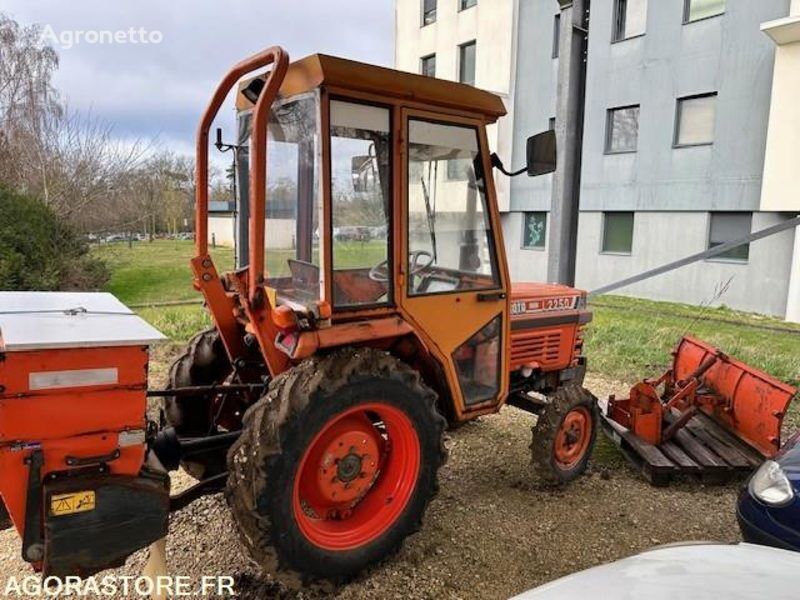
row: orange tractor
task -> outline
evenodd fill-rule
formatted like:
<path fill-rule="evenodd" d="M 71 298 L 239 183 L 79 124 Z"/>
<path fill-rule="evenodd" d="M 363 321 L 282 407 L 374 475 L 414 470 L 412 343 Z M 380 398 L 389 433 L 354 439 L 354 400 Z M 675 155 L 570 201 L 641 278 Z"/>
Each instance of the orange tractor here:
<path fill-rule="evenodd" d="M 560 285 L 510 283 L 493 179 L 493 167 L 503 165 L 489 153 L 486 128 L 506 113 L 498 96 L 468 86 L 316 54 L 291 64 L 282 48 L 271 48 L 236 65 L 220 83 L 200 123 L 197 142 L 196 255 L 191 264 L 196 288 L 202 293 L 215 326 L 195 336 L 171 368 L 168 389 L 146 393 L 164 397 L 163 423 L 148 427 L 138 478 L 183 465 L 199 482 L 187 492 L 169 499 L 169 510 L 177 510 L 198 496 L 223 487 L 242 540 L 253 558 L 267 571 L 290 582 L 314 579 L 340 580 L 391 554 L 418 525 L 436 489 L 438 471 L 445 461 L 444 429 L 499 410 L 506 402 L 538 415 L 530 449 L 538 475 L 551 483 L 566 483 L 584 472 L 596 436 L 596 400 L 584 388 L 583 326 L 590 321 L 585 292 Z M 220 276 L 208 251 L 208 133 L 224 100 L 235 86 L 238 112 L 249 129 L 249 253 L 246 267 Z M 527 174 L 539 175 L 555 169 L 555 136 L 552 130 L 529 139 Z M 46 561 L 55 550 L 27 554 L 27 559 L 50 572 L 92 572 L 109 565 L 96 557 Z M 10 515 L 24 538 L 41 542 L 42 518 L 27 518 L 22 493 Z M 148 541 L 140 534 L 135 541 L 102 542 L 107 555 L 122 558 Z M 52 498 L 37 485 L 28 488 L 28 510 L 52 511 Z M 114 465 L 113 449 L 105 448 L 80 463 Z M 84 487 L 76 473 L 68 488 L 89 491 L 103 479 L 96 471 Z M 164 510 L 152 508 L 152 539 L 163 533 Z M 41 479 L 70 468 L 48 460 L 46 448 Z M 46 530 L 56 537 L 59 519 L 45 513 Z M 92 510 L 69 515 L 74 529 Z M 94 534 L 101 537 L 104 524 L 95 522 Z M 25 489 L 25 479 L 12 484 Z"/>

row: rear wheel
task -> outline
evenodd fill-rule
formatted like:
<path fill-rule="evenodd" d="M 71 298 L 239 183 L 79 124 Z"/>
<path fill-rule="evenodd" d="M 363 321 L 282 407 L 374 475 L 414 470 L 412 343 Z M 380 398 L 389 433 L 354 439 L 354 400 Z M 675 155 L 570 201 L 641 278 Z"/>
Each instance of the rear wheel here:
<path fill-rule="evenodd" d="M 192 338 L 183 354 L 174 361 L 169 372 L 169 388 L 208 385 L 223 383 L 231 374 L 233 370 L 218 331 L 214 328 L 199 333 Z M 176 431 L 179 437 L 194 437 L 211 435 L 218 432 L 215 422 L 215 399 L 206 395 L 165 397 L 163 406 L 166 420 Z M 226 450 L 214 450 L 199 454 L 192 455 L 191 460 L 182 461 L 182 465 L 189 474 L 199 480 L 224 472 L 226 468 Z"/>
<path fill-rule="evenodd" d="M 227 455 L 230 473 L 226 495 L 245 546 L 262 568 L 290 586 L 314 580 L 341 581 L 396 551 L 406 536 L 418 529 L 427 504 L 435 492 L 437 471 L 447 456 L 441 439 L 445 421 L 435 410 L 436 395 L 422 383 L 418 374 L 388 354 L 370 349 L 345 349 L 323 358 L 312 358 L 273 380 L 266 395 L 245 414 L 243 434 Z"/>
<path fill-rule="evenodd" d="M 554 485 L 565 484 L 575 479 L 585 472 L 596 440 L 597 422 L 597 411 L 595 398 L 586 390 L 576 383 L 562 387 L 548 397 L 549 402 L 533 428 L 531 448 L 532 463 L 536 476 L 543 482 Z"/>

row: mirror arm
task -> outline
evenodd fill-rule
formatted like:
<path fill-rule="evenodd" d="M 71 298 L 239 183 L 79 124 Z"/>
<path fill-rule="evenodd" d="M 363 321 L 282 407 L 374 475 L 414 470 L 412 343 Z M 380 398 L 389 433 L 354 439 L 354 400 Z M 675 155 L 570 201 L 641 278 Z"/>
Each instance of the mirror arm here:
<path fill-rule="evenodd" d="M 522 168 L 518 171 L 512 172 L 507 171 L 498 155 L 496 153 L 492 153 L 490 157 L 492 167 L 498 169 L 502 173 L 510 177 L 514 177 L 522 174 L 527 172 L 527 167 Z"/>

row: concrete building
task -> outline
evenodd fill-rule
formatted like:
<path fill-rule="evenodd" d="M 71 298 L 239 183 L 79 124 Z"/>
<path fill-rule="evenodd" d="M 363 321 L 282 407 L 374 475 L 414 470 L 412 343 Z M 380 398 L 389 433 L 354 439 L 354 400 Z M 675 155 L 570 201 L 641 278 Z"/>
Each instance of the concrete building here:
<path fill-rule="evenodd" d="M 761 31 L 761 24 L 789 16 L 790 0 L 735 1 L 713 0 L 660 1 L 652 0 L 593 0 L 591 8 L 576 284 L 591 290 L 791 218 L 800 210 L 800 200 L 788 184 L 787 172 L 770 175 L 770 169 L 793 156 L 798 128 L 798 62 L 774 71 L 775 43 Z M 700 262 L 626 288 L 618 293 L 663 300 L 717 304 L 788 317 L 798 301 L 797 291 L 790 294 L 792 274 L 797 280 L 800 263 L 795 256 L 795 232 L 787 231 L 720 258 Z M 557 4 L 548 0 L 520 3 L 513 162 L 524 158 L 524 139 L 554 117 L 557 58 L 552 50 Z M 545 276 L 547 248 L 522 249 L 525 220 L 545 220 L 550 204 L 550 182 L 516 179 L 512 184 L 511 211 L 505 216 L 506 241 L 513 251 L 512 273 L 517 278 Z M 783 113 L 769 115 L 773 87 L 793 87 L 794 92 L 784 92 Z M 773 156 L 765 163 L 768 130 L 776 131 Z M 796 57 L 787 50 L 787 63 Z"/>
<path fill-rule="evenodd" d="M 427 74 L 438 78 L 465 82 L 493 92 L 502 97 L 509 113 L 500 123 L 489 128 L 487 135 L 491 149 L 505 161 L 510 160 L 514 117 L 514 79 L 517 43 L 515 38 L 518 0 L 395 0 L 395 68 L 409 72 Z M 497 181 L 498 200 L 502 210 L 508 210 L 510 199 L 510 182 L 499 177 Z"/>
<path fill-rule="evenodd" d="M 800 210 L 800 194 L 795 192 L 800 136 L 800 0 L 593 0 L 591 6 L 576 285 L 591 290 L 794 217 Z M 703 261 L 623 289 L 619 293 L 661 300 L 718 304 L 800 320 L 800 234 L 789 230 L 712 260 Z M 477 23 L 485 38 L 515 41 L 509 54 L 513 116 L 510 165 L 524 164 L 526 137 L 555 124 L 559 37 L 559 7 L 554 0 L 515 1 L 507 11 L 514 23 L 491 21 L 498 28 L 491 32 Z M 521 280 L 545 280 L 547 273 L 547 230 L 551 199 L 551 177 L 514 179 L 503 207 L 504 233 L 513 278 Z M 458 45 L 442 41 L 418 21 L 427 0 L 397 0 L 397 66 L 409 69 L 412 54 L 418 62 L 433 45 Z M 437 12 L 451 13 L 458 0 L 438 0 Z M 498 10 L 493 0 L 477 0 L 476 9 Z"/>

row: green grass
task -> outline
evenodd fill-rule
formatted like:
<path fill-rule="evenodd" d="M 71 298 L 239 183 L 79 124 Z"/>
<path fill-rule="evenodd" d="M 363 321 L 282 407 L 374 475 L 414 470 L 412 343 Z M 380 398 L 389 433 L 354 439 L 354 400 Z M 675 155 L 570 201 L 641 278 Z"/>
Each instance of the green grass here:
<path fill-rule="evenodd" d="M 116 243 L 99 245 L 93 248 L 93 253 L 107 262 L 112 274 L 106 289 L 127 304 L 144 304 L 154 302 L 190 300 L 200 300 L 200 295 L 192 287 L 192 274 L 189 263 L 193 255 L 193 243 L 189 241 L 169 240 L 156 240 L 152 242 L 143 241 L 135 242 L 131 248 L 125 243 Z M 233 267 L 233 249 L 221 247 L 210 251 L 218 269 L 225 272 Z"/>
<path fill-rule="evenodd" d="M 800 327 L 767 317 L 734 311 L 724 308 L 702 310 L 693 306 L 612 296 L 607 296 L 589 304 L 595 317 L 587 332 L 586 350 L 591 370 L 626 381 L 633 381 L 665 370 L 671 359 L 670 353 L 683 335 L 692 335 L 717 346 L 726 353 L 793 385 L 800 385 Z"/>

